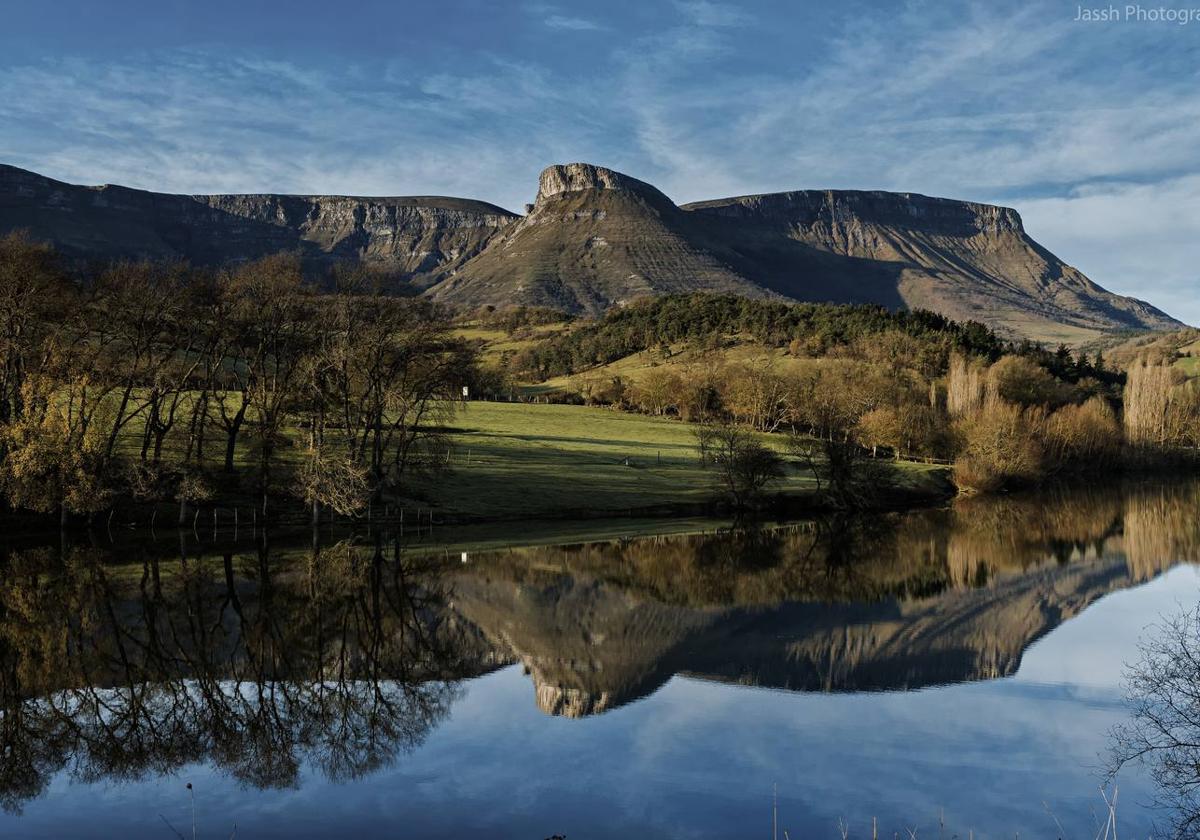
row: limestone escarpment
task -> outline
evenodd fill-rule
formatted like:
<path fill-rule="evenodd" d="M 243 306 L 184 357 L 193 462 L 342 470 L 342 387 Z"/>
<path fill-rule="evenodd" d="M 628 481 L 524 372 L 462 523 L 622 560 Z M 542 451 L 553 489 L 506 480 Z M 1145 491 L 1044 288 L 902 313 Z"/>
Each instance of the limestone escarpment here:
<path fill-rule="evenodd" d="M 670 200 L 652 185 L 606 168 L 584 163 L 553 164 L 543 170 L 539 177 L 539 190 L 534 204 L 535 208 L 564 193 L 610 190 L 638 195 L 651 202 L 671 206 Z"/>
<path fill-rule="evenodd" d="M 1071 342 L 1108 330 L 1171 328 L 1177 323 L 1163 312 L 1139 300 L 1110 293 L 1049 252 L 1027 235 L 1018 212 L 1009 208 L 902 193 L 812 190 L 723 199 L 686 205 L 683 209 L 739 227 L 735 235 L 747 273 L 758 273 L 783 294 L 808 300 L 824 294 L 832 300 L 839 290 L 887 305 L 929 309 L 957 319 L 981 321 L 1008 335 Z M 790 275 L 779 263 L 787 242 L 806 247 L 812 257 L 841 258 L 841 266 L 813 262 L 809 270 Z M 784 259 L 797 266 L 800 259 Z"/>
<path fill-rule="evenodd" d="M 474 304 L 534 303 L 594 314 L 642 295 L 705 291 L 818 302 L 879 304 L 891 308 L 924 308 L 961 320 L 978 320 L 1009 336 L 1078 343 L 1111 330 L 1173 328 L 1178 323 L 1147 303 L 1107 292 L 1029 238 L 1015 209 L 906 193 L 812 190 L 745 196 L 677 206 L 652 186 L 600 167 L 570 163 L 546 168 L 539 180 L 539 192 L 526 217 L 492 241 L 482 253 L 430 293 L 446 301 Z"/>
<path fill-rule="evenodd" d="M 487 249 L 430 293 L 442 301 L 471 304 L 529 304 L 594 314 L 643 296 L 704 290 L 762 298 L 773 294 L 734 271 L 693 236 L 685 214 L 662 193 L 647 184 L 603 168 L 579 163 L 548 167 L 540 176 L 538 197 L 526 216 L 490 242 Z"/>
<path fill-rule="evenodd" d="M 873 191 L 806 190 L 735 197 L 678 206 L 652 185 L 603 167 L 576 163 L 549 166 L 540 174 L 537 197 L 523 218 L 485 202 L 441 197 L 380 198 L 268 195 L 169 195 L 117 187 L 77 187 L 0 164 L 0 232 L 21 227 L 76 258 L 183 258 L 205 266 L 232 263 L 283 250 L 298 252 L 314 270 L 345 259 L 382 268 L 441 301 L 465 306 L 531 304 L 594 315 L 646 295 L 705 292 L 817 302 L 878 304 L 891 308 L 924 308 L 961 320 L 978 320 L 1011 337 L 1077 344 L 1115 330 L 1175 329 L 1181 324 L 1145 302 L 1106 291 L 1031 239 L 1014 209 L 914 194 Z"/>
<path fill-rule="evenodd" d="M 51 241 L 67 256 L 94 259 L 134 258 L 183 259 L 201 265 L 223 265 L 282 251 L 296 251 L 312 267 L 343 260 L 363 261 L 409 280 L 432 282 L 478 253 L 494 235 L 517 218 L 512 213 L 483 202 L 437 197 L 375 197 L 260 195 L 169 195 L 115 186 L 83 187 L 63 183 L 12 167 L 0 166 L 0 229 L 27 228 L 35 238 Z"/>

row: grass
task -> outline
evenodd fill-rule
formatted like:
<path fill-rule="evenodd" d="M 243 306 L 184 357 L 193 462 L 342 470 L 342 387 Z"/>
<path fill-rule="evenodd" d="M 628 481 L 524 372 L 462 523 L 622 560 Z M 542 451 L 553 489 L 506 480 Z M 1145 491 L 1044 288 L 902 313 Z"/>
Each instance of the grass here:
<path fill-rule="evenodd" d="M 780 348 L 767 347 L 748 339 L 733 337 L 730 344 L 715 351 L 696 350 L 681 345 L 673 347 L 671 356 L 667 359 L 657 347 L 635 353 L 610 363 L 594 367 L 574 376 L 559 376 L 547 380 L 539 386 L 544 390 L 570 390 L 574 379 L 603 379 L 618 376 L 629 382 L 638 383 L 649 371 L 657 369 L 678 370 L 686 369 L 688 365 L 709 361 L 719 361 L 723 363 L 768 362 L 782 371 L 812 363 L 810 359 L 799 359 Z"/>
<path fill-rule="evenodd" d="M 481 343 L 481 361 L 487 365 L 498 366 L 502 364 L 505 356 L 534 346 L 547 337 L 566 331 L 569 327 L 563 323 L 529 326 L 521 332 L 528 337 L 520 338 L 509 335 L 505 330 L 474 324 L 463 324 L 455 329 L 454 333 L 457 337 Z"/>
<path fill-rule="evenodd" d="M 676 419 L 653 417 L 603 408 L 549 404 L 472 402 L 463 404 L 449 422 L 448 448 L 435 454 L 449 468 L 429 477 L 410 472 L 398 504 L 434 510 L 442 520 L 497 521 L 698 515 L 718 494 L 715 472 L 698 463 L 694 426 Z M 216 499 L 200 505 L 201 509 L 256 506 L 251 428 L 245 428 L 234 455 L 238 476 L 217 476 Z M 924 465 L 903 463 L 895 465 L 893 487 L 932 494 L 945 471 Z M 770 490 L 794 498 L 818 501 L 818 486 L 809 472 L 790 465 L 785 478 Z M 283 432 L 289 442 L 277 451 L 278 476 L 299 465 L 305 456 L 305 431 L 290 427 Z M 130 460 L 139 457 L 141 423 L 136 421 L 127 426 L 118 447 Z M 164 453 L 170 461 L 182 456 L 184 423 L 168 436 Z M 219 429 L 211 430 L 207 455 L 220 461 L 224 442 Z M 761 441 L 783 453 L 785 437 L 764 434 Z M 632 357 L 616 364 L 649 368 L 657 360 Z M 734 347 L 735 354 L 762 353 L 762 348 Z M 669 360 L 668 364 L 686 361 L 686 351 Z M 160 523 L 174 515 L 171 510 L 160 510 Z M 505 541 L 525 536 L 506 529 Z"/>
<path fill-rule="evenodd" d="M 422 496 L 439 510 L 493 519 L 534 518 L 541 516 L 625 514 L 654 507 L 701 504 L 714 496 L 714 473 L 702 467 L 697 458 L 693 426 L 680 421 L 583 406 L 473 402 L 455 417 L 449 452 L 450 471 L 428 485 Z M 935 469 L 920 464 L 897 464 L 896 485 L 908 488 L 932 486 Z M 792 496 L 815 495 L 816 485 L 809 473 L 791 468 L 776 490 Z M 782 452 L 783 436 L 761 435 L 764 442 Z"/>
<path fill-rule="evenodd" d="M 1193 377 L 1200 376 L 1200 340 L 1192 343 L 1180 348 L 1180 353 L 1189 354 L 1178 360 L 1177 365 L 1184 371 L 1186 375 Z"/>

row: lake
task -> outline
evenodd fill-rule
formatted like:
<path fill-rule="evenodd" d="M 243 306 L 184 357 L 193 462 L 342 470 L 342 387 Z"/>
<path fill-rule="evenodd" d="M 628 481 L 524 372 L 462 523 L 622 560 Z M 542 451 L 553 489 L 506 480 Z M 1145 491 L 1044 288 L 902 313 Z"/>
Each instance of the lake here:
<path fill-rule="evenodd" d="M 1200 483 L 1140 483 L 961 501 L 945 509 L 730 529 L 713 524 L 706 532 L 477 551 L 454 531 L 420 536 L 377 533 L 293 536 L 257 533 L 120 533 L 0 548 L 0 738 L 0 837 L 192 837 L 220 838 L 397 837 L 773 837 L 870 837 L 873 819 L 881 837 L 1058 837 L 1093 837 L 1104 814 L 1100 770 L 1113 727 L 1128 719 L 1121 673 L 1160 618 L 1200 604 Z M 1146 771 L 1127 767 L 1118 779 L 1120 836 L 1144 837 L 1170 814 L 1152 806 L 1157 792 Z"/>

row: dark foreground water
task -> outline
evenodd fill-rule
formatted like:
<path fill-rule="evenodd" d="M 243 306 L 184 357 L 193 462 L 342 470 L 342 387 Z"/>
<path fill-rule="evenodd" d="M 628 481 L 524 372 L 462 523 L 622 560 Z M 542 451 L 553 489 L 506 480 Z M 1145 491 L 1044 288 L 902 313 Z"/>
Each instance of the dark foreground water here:
<path fill-rule="evenodd" d="M 1157 619 L 1200 602 L 1200 484 L 1097 489 L 959 504 L 951 509 L 864 520 L 843 519 L 755 531 L 463 554 L 375 535 L 311 548 L 279 539 L 164 537 L 106 544 L 3 549 L 0 591 L 0 837 L 190 837 L 194 830 L 204 838 L 326 837 L 771 837 L 773 788 L 777 787 L 779 837 L 802 838 L 868 837 L 873 816 L 881 835 L 945 837 L 1060 837 L 1093 837 L 1104 810 L 1097 773 L 1112 727 L 1127 718 L 1121 671 Z M 1170 815 L 1149 806 L 1157 792 L 1144 772 L 1128 769 L 1120 778 L 1118 817 L 1122 837 L 1145 837 Z"/>

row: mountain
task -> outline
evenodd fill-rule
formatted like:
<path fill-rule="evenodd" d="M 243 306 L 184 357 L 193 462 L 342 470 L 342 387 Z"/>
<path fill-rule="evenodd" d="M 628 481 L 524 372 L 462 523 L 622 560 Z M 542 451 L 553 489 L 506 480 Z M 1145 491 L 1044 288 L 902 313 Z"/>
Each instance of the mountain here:
<path fill-rule="evenodd" d="M 594 314 L 645 295 L 704 290 L 758 297 L 773 295 L 770 290 L 740 274 L 706 246 L 705 231 L 696 229 L 693 216 L 650 185 L 609 170 L 584 164 L 547 167 L 540 176 L 538 195 L 525 216 L 495 238 L 481 254 L 431 292 L 437 299 L 474 304 L 526 303 Z"/>
<path fill-rule="evenodd" d="M 1008 335 L 1077 343 L 1110 331 L 1174 328 L 1179 323 L 1147 303 L 1107 292 L 1028 237 L 1016 210 L 906 193 L 843 191 L 802 191 L 737 197 L 677 206 L 648 184 L 585 163 L 551 166 L 541 174 L 538 196 L 525 217 L 501 233 L 475 258 L 430 292 L 442 300 L 472 304 L 523 303 L 563 307 L 592 314 L 642 295 L 704 289 L 804 301 L 881 304 L 891 308 L 926 308 L 960 320 L 977 319 Z"/>
<path fill-rule="evenodd" d="M 486 202 L 444 197 L 376 197 L 265 195 L 186 195 L 162 194 L 111 185 L 91 187 L 71 185 L 10 166 L 0 165 L 0 231 L 27 228 L 35 238 L 51 242 L 66 256 L 87 259 L 139 258 L 184 259 L 199 265 L 219 265 L 252 259 L 283 250 L 298 251 L 313 268 L 343 260 L 362 260 L 399 274 L 403 279 L 420 284 L 431 282 L 460 266 L 484 248 L 491 238 L 519 217 Z"/>
<path fill-rule="evenodd" d="M 1105 291 L 1027 236 L 1016 210 L 907 193 L 811 190 L 727 198 L 678 206 L 652 185 L 602 167 L 578 163 L 550 166 L 540 176 L 537 197 L 522 217 L 485 202 L 453 198 L 254 195 L 167 195 L 115 186 L 77 187 L 0 164 L 0 231 L 24 227 L 73 258 L 181 258 L 203 265 L 227 264 L 282 250 L 297 250 L 314 271 L 339 260 L 360 260 L 382 268 L 437 299 L 461 305 L 542 305 L 593 315 L 645 295 L 701 291 L 816 302 L 863 303 L 936 310 L 959 320 L 976 319 L 1012 336 L 1079 343 L 1120 330 L 1174 329 L 1181 324 L 1147 303 Z"/>

